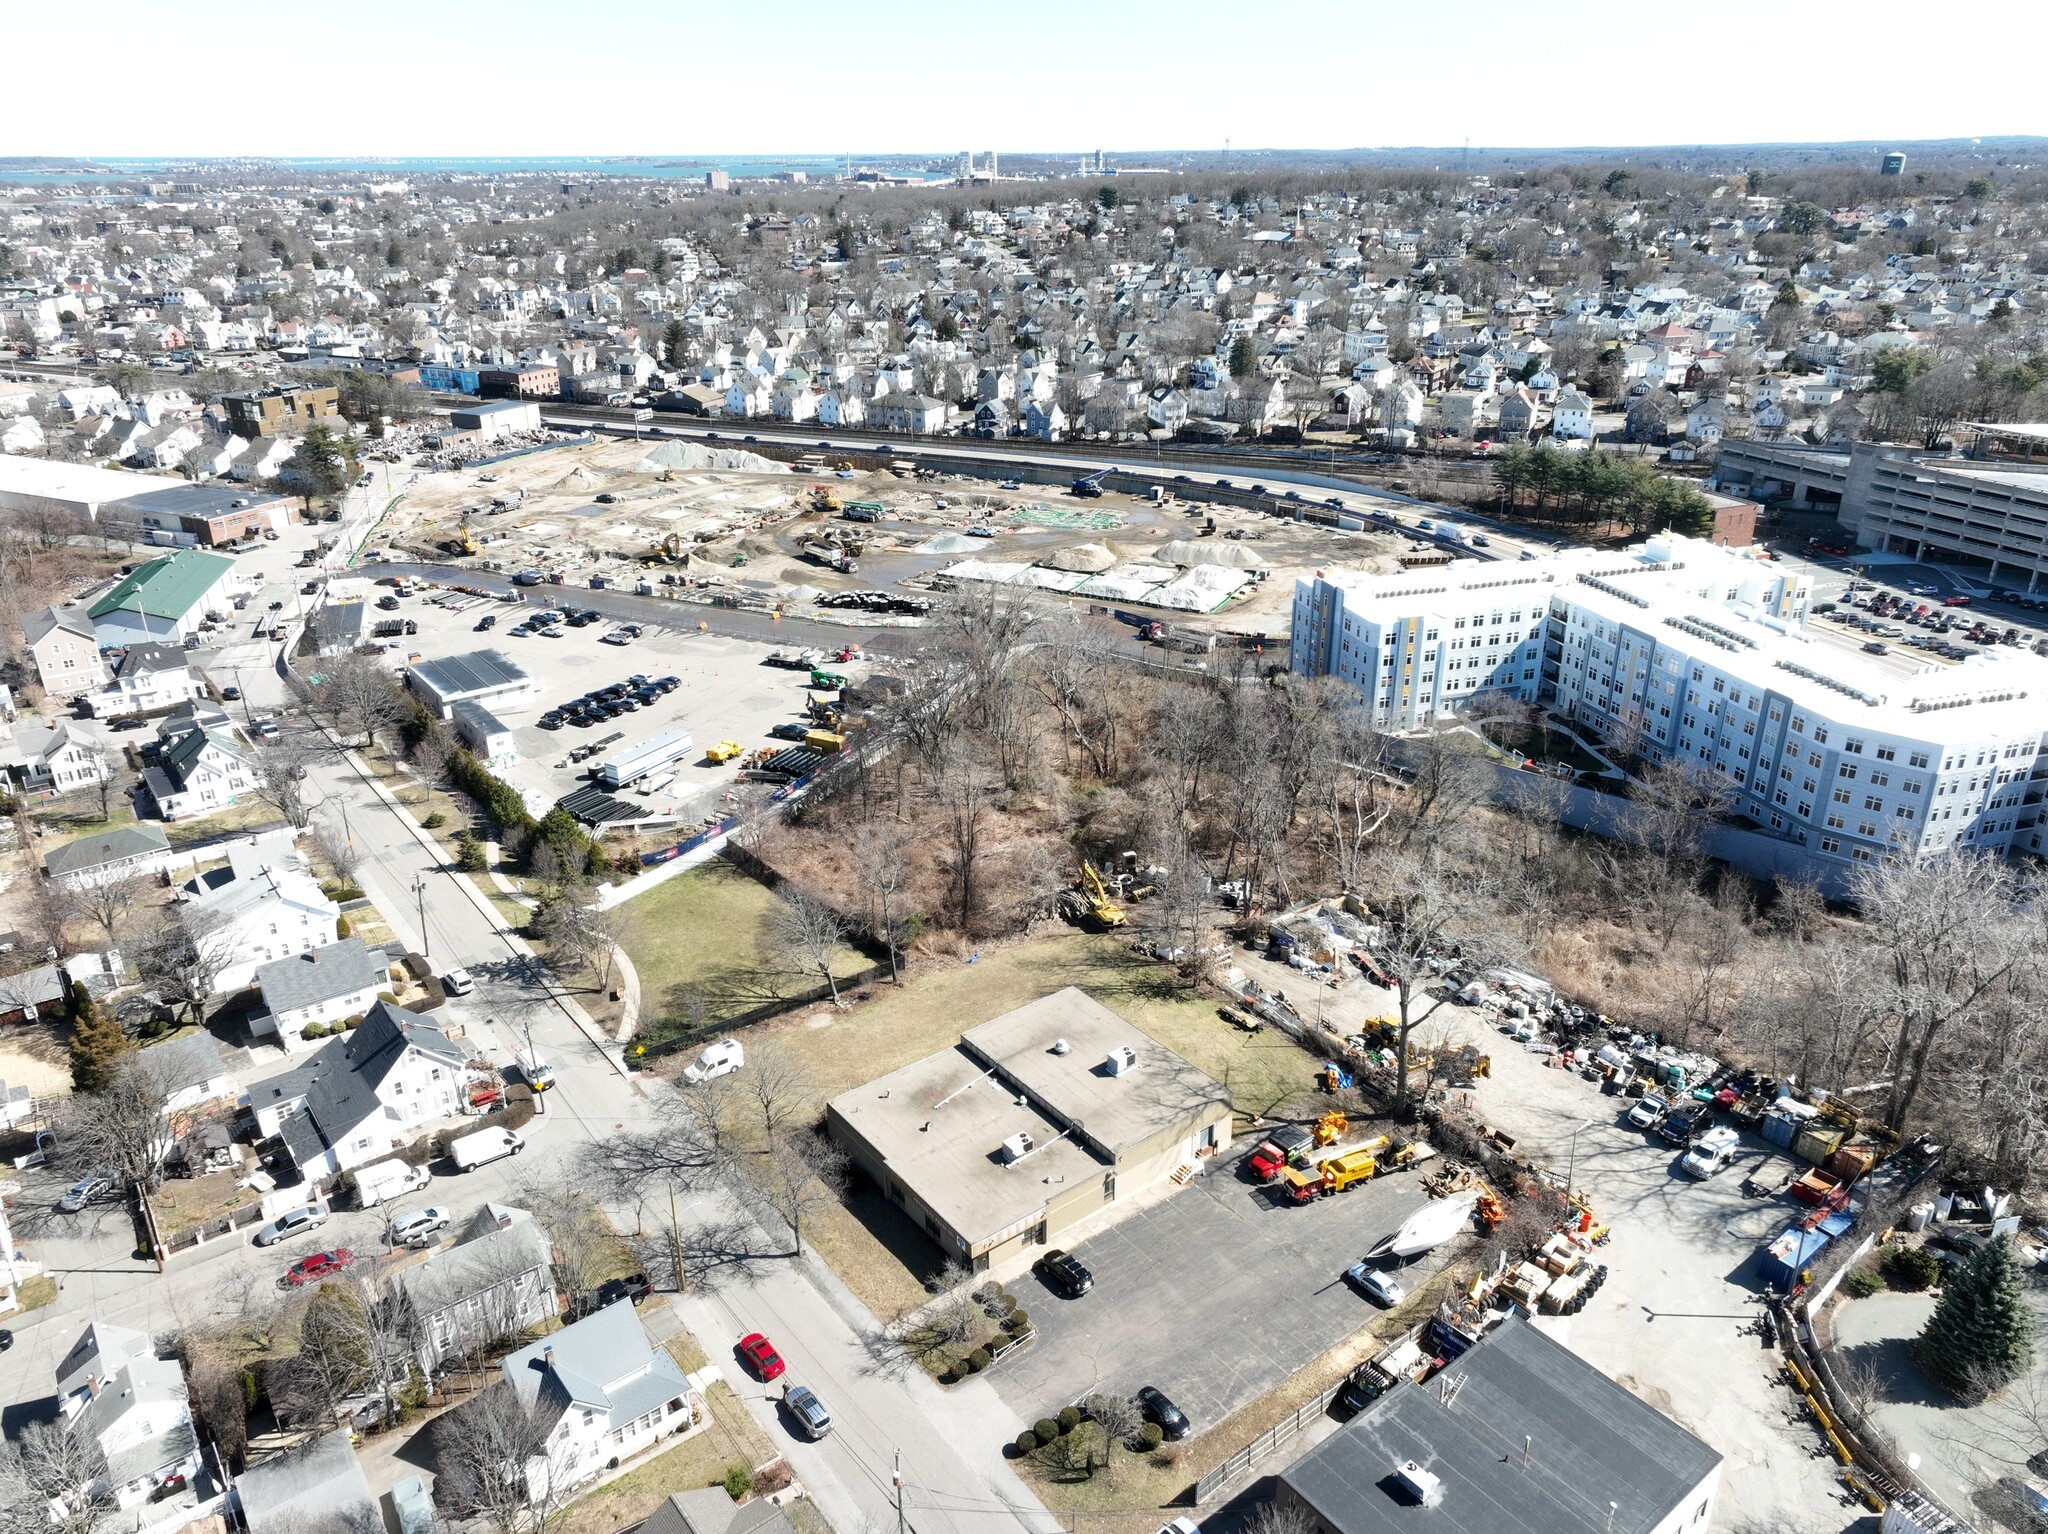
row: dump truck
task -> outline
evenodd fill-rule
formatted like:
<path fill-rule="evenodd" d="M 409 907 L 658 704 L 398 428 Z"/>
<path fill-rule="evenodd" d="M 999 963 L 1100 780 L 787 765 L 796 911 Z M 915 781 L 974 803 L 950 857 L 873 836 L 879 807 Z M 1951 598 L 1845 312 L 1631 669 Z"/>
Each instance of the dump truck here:
<path fill-rule="evenodd" d="M 847 678 L 841 674 L 813 668 L 809 675 L 808 686 L 815 689 L 836 690 L 845 688 L 848 684 Z"/>
<path fill-rule="evenodd" d="M 1305 1205 L 1317 1198 L 1340 1192 L 1358 1183 L 1371 1180 L 1378 1172 L 1377 1152 L 1368 1148 L 1357 1148 L 1319 1161 L 1315 1166 L 1306 1169 L 1290 1167 L 1282 1173 L 1281 1182 L 1289 1201 Z"/>

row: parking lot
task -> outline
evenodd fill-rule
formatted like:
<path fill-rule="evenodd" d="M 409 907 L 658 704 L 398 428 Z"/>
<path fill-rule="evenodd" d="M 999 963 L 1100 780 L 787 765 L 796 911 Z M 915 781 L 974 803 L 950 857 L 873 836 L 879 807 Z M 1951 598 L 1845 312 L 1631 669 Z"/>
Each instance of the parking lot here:
<path fill-rule="evenodd" d="M 1346 1282 L 1343 1271 L 1427 1200 L 1415 1171 L 1394 1174 L 1301 1207 L 1283 1204 L 1272 1189 L 1244 1178 L 1238 1155 L 1171 1197 L 1131 1214 L 1072 1249 L 1094 1273 L 1095 1288 L 1077 1300 L 1063 1299 L 1032 1275 L 1010 1284 L 1032 1317 L 1036 1341 L 989 1376 L 1019 1414 L 1031 1420 L 1088 1393 L 1108 1387 L 1124 1394 L 1154 1384 L 1175 1401 L 1200 1433 L 1262 1395 L 1384 1312 Z M 1444 1250 L 1400 1270 L 1400 1280 L 1411 1292 L 1443 1265 Z M 1240 1150 L 1249 1155 L 1257 1140 L 1248 1136 Z"/>
<path fill-rule="evenodd" d="M 544 610 L 585 612 L 574 587 L 535 587 L 522 604 L 429 591 L 401 598 L 390 610 L 371 609 L 378 620 L 412 619 L 419 632 L 397 641 L 386 657 L 395 665 L 492 648 L 528 671 L 538 686 L 532 701 L 493 710 L 512 731 L 518 760 L 496 767 L 538 813 L 583 785 L 590 768 L 605 757 L 677 729 L 689 730 L 693 748 L 676 766 L 674 780 L 659 793 L 638 796 L 649 814 L 691 821 L 711 813 L 740 776 L 742 757 L 722 764 L 708 762 L 705 750 L 723 740 L 735 741 L 746 751 L 792 743 L 769 735 L 776 726 L 803 726 L 809 671 L 767 665 L 772 647 L 698 630 L 696 608 L 683 609 L 685 628 L 642 622 L 640 636 L 621 646 L 604 641 L 621 627 L 608 620 L 573 627 L 562 622 L 558 636 L 512 633 L 531 614 Z M 587 728 L 546 729 L 540 721 L 551 709 L 634 676 L 677 679 L 673 688 L 645 705 Z M 822 663 L 833 673 L 857 682 L 870 672 L 867 661 L 827 659 Z M 569 760 L 573 749 L 607 743 L 585 763 Z M 390 595 L 390 587 L 366 586 L 373 603 Z"/>

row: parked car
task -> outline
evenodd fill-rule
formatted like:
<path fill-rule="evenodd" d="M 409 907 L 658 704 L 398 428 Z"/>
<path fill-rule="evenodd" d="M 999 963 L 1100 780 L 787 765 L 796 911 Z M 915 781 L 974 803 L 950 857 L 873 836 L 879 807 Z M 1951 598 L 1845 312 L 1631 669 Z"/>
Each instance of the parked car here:
<path fill-rule="evenodd" d="M 1706 1132 L 1687 1152 L 1681 1162 L 1681 1170 L 1693 1177 L 1703 1179 L 1712 1177 L 1731 1164 L 1740 1148 L 1739 1133 L 1731 1126 L 1718 1126 Z"/>
<path fill-rule="evenodd" d="M 1347 1270 L 1346 1277 L 1357 1288 L 1376 1303 L 1390 1309 L 1406 1299 L 1406 1292 L 1396 1279 L 1365 1261 L 1361 1261 Z"/>
<path fill-rule="evenodd" d="M 809 732 L 809 727 L 800 723 L 784 723 L 773 726 L 768 733 L 775 738 L 802 742 Z"/>
<path fill-rule="evenodd" d="M 763 1382 L 771 1381 L 786 1373 L 786 1364 L 769 1340 L 763 1334 L 756 1332 L 745 1335 L 738 1344 L 738 1351 Z"/>
<path fill-rule="evenodd" d="M 1159 1426 L 1165 1439 L 1169 1441 L 1176 1441 L 1187 1436 L 1191 1429 L 1189 1420 L 1173 1401 L 1155 1386 L 1144 1385 L 1136 1393 L 1136 1398 L 1146 1419 Z"/>
<path fill-rule="evenodd" d="M 683 1072 L 686 1083 L 695 1085 L 738 1070 L 744 1065 L 744 1049 L 737 1039 L 728 1038 L 709 1045 L 700 1054 Z"/>
<path fill-rule="evenodd" d="M 394 1244 L 418 1247 L 426 1245 L 429 1239 L 450 1224 L 451 1217 L 447 1209 L 439 1206 L 428 1206 L 394 1221 L 390 1232 Z"/>
<path fill-rule="evenodd" d="M 1071 1299 L 1076 1299 L 1089 1292 L 1093 1286 L 1093 1273 L 1076 1258 L 1063 1250 L 1055 1249 L 1042 1256 L 1034 1266 L 1034 1270 L 1049 1287 Z"/>
<path fill-rule="evenodd" d="M 443 989 L 446 994 L 457 996 L 467 995 L 474 990 L 474 979 L 465 968 L 456 968 L 448 972 L 443 978 Z"/>
<path fill-rule="evenodd" d="M 1626 1122 L 1629 1126 L 1644 1129 L 1652 1128 L 1664 1117 L 1669 1105 L 1662 1096 L 1651 1092 L 1640 1099 L 1627 1113 Z"/>
<path fill-rule="evenodd" d="M 828 1435 L 832 1429 L 831 1417 L 821 1400 L 809 1388 L 799 1385 L 792 1385 L 785 1388 L 784 1402 L 802 1435 L 814 1441 Z"/>
<path fill-rule="evenodd" d="M 1687 1102 L 1673 1109 L 1658 1126 L 1657 1131 L 1662 1138 L 1675 1145 L 1689 1146 L 1709 1128 L 1711 1123 L 1711 1111 L 1708 1105 L 1696 1102 Z"/>
<path fill-rule="evenodd" d="M 270 1246 L 305 1233 L 325 1224 L 329 1216 L 326 1209 L 317 1205 L 307 1205 L 287 1211 L 258 1230 L 253 1238 L 253 1243 L 260 1247 Z"/>
<path fill-rule="evenodd" d="M 320 1280 L 339 1272 L 353 1261 L 353 1252 L 347 1248 L 339 1248 L 312 1254 L 300 1260 L 287 1269 L 281 1280 L 282 1285 L 297 1288 L 307 1283 Z"/>
<path fill-rule="evenodd" d="M 601 1305 L 615 1305 L 621 1300 L 641 1301 L 654 1292 L 654 1285 L 648 1282 L 646 1273 L 629 1273 L 623 1278 L 609 1278 L 597 1286 L 597 1303 Z"/>
<path fill-rule="evenodd" d="M 114 1182 L 110 1176 L 95 1174 L 76 1181 L 58 1200 L 58 1208 L 66 1212 L 80 1212 L 91 1201 L 112 1188 Z"/>
<path fill-rule="evenodd" d="M 474 626 L 474 631 L 479 632 L 487 631 L 495 627 L 498 617 L 494 614 L 485 614 Z"/>

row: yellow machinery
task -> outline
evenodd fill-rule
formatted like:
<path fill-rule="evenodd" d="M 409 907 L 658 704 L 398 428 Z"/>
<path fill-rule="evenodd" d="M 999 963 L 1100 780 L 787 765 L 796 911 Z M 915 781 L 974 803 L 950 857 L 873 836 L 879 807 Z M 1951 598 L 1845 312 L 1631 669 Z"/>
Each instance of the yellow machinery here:
<path fill-rule="evenodd" d="M 841 510 L 842 504 L 836 492 L 828 486 L 818 484 L 810 487 L 812 509 L 822 512 L 836 513 Z"/>
<path fill-rule="evenodd" d="M 1082 889 L 1087 901 L 1091 918 L 1104 928 L 1118 928 L 1125 924 L 1125 913 L 1112 900 L 1102 879 L 1092 866 L 1084 863 L 1082 867 Z"/>
<path fill-rule="evenodd" d="M 740 755 L 743 748 L 739 742 L 730 740 L 722 740 L 707 749 L 706 758 L 713 763 L 724 763 Z"/>
<path fill-rule="evenodd" d="M 1331 1111 L 1320 1118 L 1313 1132 L 1314 1143 L 1319 1147 L 1334 1144 L 1348 1132 L 1349 1126 L 1347 1115 L 1341 1111 Z"/>
<path fill-rule="evenodd" d="M 679 532 L 672 531 L 659 541 L 649 544 L 648 559 L 658 558 L 671 563 L 686 562 L 684 539 Z"/>

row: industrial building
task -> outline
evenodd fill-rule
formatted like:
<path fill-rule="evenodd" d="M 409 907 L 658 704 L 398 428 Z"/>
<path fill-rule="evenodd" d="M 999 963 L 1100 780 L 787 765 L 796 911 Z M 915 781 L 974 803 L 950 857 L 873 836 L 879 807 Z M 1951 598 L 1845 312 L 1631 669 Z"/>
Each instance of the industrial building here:
<path fill-rule="evenodd" d="M 511 765 L 519 759 L 512 730 L 479 702 L 464 698 L 452 704 L 452 717 L 457 736 L 473 755 L 487 767 L 498 768 Z"/>
<path fill-rule="evenodd" d="M 1333 571 L 1297 583 L 1292 663 L 1298 672 L 1341 676 L 1368 694 L 1377 726 L 1393 732 L 1422 728 L 1487 696 L 1540 705 L 1600 738 L 1658 760 L 1682 760 L 1725 791 L 1729 813 L 1786 845 L 1791 865 L 1833 873 L 1892 851 L 1923 859 L 1957 847 L 2003 853 L 2041 851 L 2041 809 L 2027 801 L 2028 782 L 2048 748 L 2048 660 L 2009 648 L 1952 663 L 1868 657 L 1843 637 L 1806 628 L 1810 582 L 1743 553 L 1668 534 L 1614 555 L 1579 549 L 1522 564 L 1478 564 L 1392 578 Z"/>
<path fill-rule="evenodd" d="M 441 718 L 452 718 L 456 703 L 476 703 L 487 709 L 513 708 L 531 700 L 538 688 L 526 671 L 496 650 L 480 650 L 446 658 L 420 661 L 411 668 L 407 678 L 410 688 Z"/>
<path fill-rule="evenodd" d="M 189 548 L 148 562 L 131 571 L 91 605 L 87 612 L 102 650 L 153 641 L 175 646 L 198 631 L 210 612 L 224 614 L 232 610 L 233 596 L 239 585 L 233 558 Z"/>
<path fill-rule="evenodd" d="M 0 454 L 0 509 L 21 510 L 52 504 L 81 517 L 97 520 L 103 507 L 151 491 L 159 492 L 184 487 L 188 481 L 174 477 L 142 474 L 18 455 Z"/>
<path fill-rule="evenodd" d="M 1276 1499 L 1282 1508 L 1304 1511 L 1318 1534 L 1506 1534 L 1702 1534 L 1711 1526 L 1723 1455 L 1520 1317 L 1511 1315 L 1422 1385 L 1399 1382 L 1279 1474 Z"/>
<path fill-rule="evenodd" d="M 521 432 L 539 430 L 542 424 L 539 405 L 504 399 L 499 402 L 452 410 L 450 416 L 451 427 L 461 431 L 474 431 L 486 442 Z"/>
<path fill-rule="evenodd" d="M 1974 438 L 1969 458 L 1893 444 L 1857 443 L 1846 453 L 1788 443 L 1724 440 L 1714 466 L 1716 484 L 1796 506 L 1831 511 L 1860 546 L 1961 568 L 1990 585 L 2037 593 L 2048 591 L 2048 424 L 1966 427 L 1961 432 Z"/>
<path fill-rule="evenodd" d="M 119 522 L 135 527 L 141 541 L 183 547 L 214 547 L 254 537 L 268 531 L 281 532 L 298 519 L 294 503 L 280 496 L 244 486 L 177 482 L 167 488 L 146 490 L 106 505 L 101 521 L 110 527 Z"/>
<path fill-rule="evenodd" d="M 1177 1175 L 1192 1175 L 1231 1141 L 1229 1094 L 1220 1084 L 1080 990 L 1071 986 L 966 1031 L 958 1044 L 844 1094 L 827 1105 L 828 1131 L 866 1175 L 937 1243 L 946 1256 L 980 1271 L 1058 1238 L 1062 1231 L 1119 1199 L 1128 1199 Z"/>

